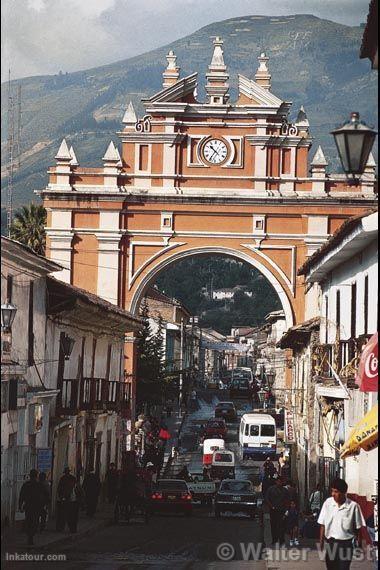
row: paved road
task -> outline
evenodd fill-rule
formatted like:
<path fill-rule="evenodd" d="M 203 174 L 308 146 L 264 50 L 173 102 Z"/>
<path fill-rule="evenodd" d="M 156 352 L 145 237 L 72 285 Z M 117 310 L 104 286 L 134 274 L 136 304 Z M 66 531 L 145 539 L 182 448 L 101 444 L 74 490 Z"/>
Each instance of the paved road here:
<path fill-rule="evenodd" d="M 105 569 L 159 569 L 174 568 L 179 570 L 186 569 L 196 569 L 239 568 L 249 568 L 264 570 L 265 564 L 261 561 L 244 562 L 244 554 L 239 543 L 256 545 L 262 542 L 262 525 L 259 519 L 253 521 L 247 517 L 231 515 L 220 519 L 215 519 L 211 508 L 198 506 L 195 510 L 192 518 L 169 514 L 153 516 L 148 526 L 139 521 L 129 525 L 110 526 L 89 537 L 78 540 L 75 544 L 61 548 L 60 553 L 67 555 L 67 561 L 54 563 L 54 569 L 76 570 Z M 201 423 L 213 416 L 214 407 L 219 397 L 216 393 L 203 393 L 195 409 L 188 417 L 183 426 L 182 444 L 183 452 L 173 470 L 177 470 L 185 461 L 191 469 L 201 469 L 201 451 L 197 444 L 198 431 Z M 235 550 L 234 561 L 222 562 L 217 552 L 218 546 L 223 543 L 232 544 Z M 237 477 L 251 478 L 254 482 L 257 478 L 258 466 L 253 464 L 247 466 L 237 465 Z M 233 450 L 237 444 L 237 423 L 230 424 L 226 446 Z M 41 563 L 28 562 L 28 568 L 36 567 L 41 568 Z M 241 413 L 250 406 L 242 402 L 239 406 Z M 6 568 L 20 568 L 20 565 L 7 563 Z"/>

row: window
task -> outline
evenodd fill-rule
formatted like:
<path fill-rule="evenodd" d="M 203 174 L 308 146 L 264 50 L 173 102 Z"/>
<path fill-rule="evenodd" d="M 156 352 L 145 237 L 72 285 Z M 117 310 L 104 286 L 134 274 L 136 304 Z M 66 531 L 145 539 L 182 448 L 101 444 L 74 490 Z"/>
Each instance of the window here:
<path fill-rule="evenodd" d="M 12 301 L 13 285 L 13 275 L 7 275 L 7 293 L 6 297 L 9 303 L 13 302 Z"/>
<path fill-rule="evenodd" d="M 258 425 L 251 425 L 250 428 L 250 436 L 254 436 L 255 437 L 259 436 L 259 434 L 260 430 Z"/>
<path fill-rule="evenodd" d="M 282 164 L 281 173 L 284 174 L 290 174 L 290 167 L 291 153 L 291 149 L 283 149 L 282 152 Z"/>
<path fill-rule="evenodd" d="M 340 337 L 341 314 L 341 299 L 340 290 L 337 290 L 336 295 L 336 327 L 337 333 Z"/>
<path fill-rule="evenodd" d="M 173 228 L 173 213 L 171 212 L 162 212 L 161 215 L 161 230 L 172 230 Z"/>
<path fill-rule="evenodd" d="M 369 306 L 368 308 L 369 292 L 369 280 L 368 275 L 366 275 L 364 281 L 364 334 L 368 334 L 368 314 Z"/>
<path fill-rule="evenodd" d="M 356 321 L 357 299 L 357 287 L 356 283 L 353 283 L 351 287 L 351 335 L 350 333 L 351 338 L 356 338 Z"/>
<path fill-rule="evenodd" d="M 265 231 L 265 216 L 254 216 L 253 219 L 253 233 L 264 233 Z"/>
<path fill-rule="evenodd" d="M 139 148 L 139 170 L 142 171 L 146 171 L 148 170 L 149 156 L 149 146 L 147 145 L 140 145 Z"/>
<path fill-rule="evenodd" d="M 261 428 L 261 436 L 268 437 L 273 437 L 275 434 L 275 426 L 273 425 L 262 425 Z"/>

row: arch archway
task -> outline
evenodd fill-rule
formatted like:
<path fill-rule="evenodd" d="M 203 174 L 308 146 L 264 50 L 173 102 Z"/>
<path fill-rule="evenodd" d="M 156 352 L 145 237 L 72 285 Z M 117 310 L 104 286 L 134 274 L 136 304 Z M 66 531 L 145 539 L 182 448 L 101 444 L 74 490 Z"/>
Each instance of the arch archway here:
<path fill-rule="evenodd" d="M 130 304 L 129 310 L 134 314 L 138 313 L 139 306 L 144 294 L 148 287 L 163 270 L 174 263 L 186 258 L 201 255 L 210 255 L 217 254 L 235 258 L 245 262 L 260 271 L 268 280 L 273 287 L 279 298 L 284 311 L 287 328 L 294 325 L 294 313 L 291 303 L 284 287 L 274 273 L 258 260 L 243 252 L 232 248 L 221 246 L 205 246 L 203 247 L 194 247 L 174 253 L 162 259 L 156 259 L 152 267 L 136 282 Z"/>

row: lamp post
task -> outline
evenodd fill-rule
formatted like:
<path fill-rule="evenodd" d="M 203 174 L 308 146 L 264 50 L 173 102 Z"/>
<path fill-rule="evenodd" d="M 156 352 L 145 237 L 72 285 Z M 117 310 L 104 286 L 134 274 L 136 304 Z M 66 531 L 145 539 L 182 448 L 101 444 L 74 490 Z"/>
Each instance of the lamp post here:
<path fill-rule="evenodd" d="M 352 176 L 354 181 L 356 181 L 356 177 L 364 172 L 377 132 L 367 126 L 364 122 L 360 121 L 360 117 L 358 112 L 353 112 L 349 121 L 339 128 L 332 131 L 331 133 L 334 137 L 338 152 L 343 169 L 347 176 Z"/>
<path fill-rule="evenodd" d="M 61 345 L 63 354 L 66 361 L 69 360 L 74 346 L 75 344 L 75 340 L 65 333 L 64 333 L 62 337 L 61 338 Z"/>
<path fill-rule="evenodd" d="M 11 330 L 14 319 L 18 308 L 7 300 L 5 304 L 1 304 L 1 361 L 8 364 L 11 363 L 11 356 L 12 334 Z"/>

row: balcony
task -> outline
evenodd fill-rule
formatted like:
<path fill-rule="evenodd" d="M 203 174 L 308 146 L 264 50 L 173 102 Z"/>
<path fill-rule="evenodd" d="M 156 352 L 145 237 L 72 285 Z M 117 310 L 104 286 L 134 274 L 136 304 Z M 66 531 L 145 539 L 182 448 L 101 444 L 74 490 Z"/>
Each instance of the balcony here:
<path fill-rule="evenodd" d="M 73 415 L 81 411 L 98 411 L 102 412 L 109 411 L 120 411 L 128 406 L 130 399 L 130 383 L 122 381 L 113 381 L 103 378 L 83 378 L 81 379 L 64 379 L 63 382 L 60 395 L 57 399 L 57 413 L 60 415 Z"/>

